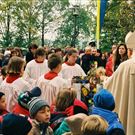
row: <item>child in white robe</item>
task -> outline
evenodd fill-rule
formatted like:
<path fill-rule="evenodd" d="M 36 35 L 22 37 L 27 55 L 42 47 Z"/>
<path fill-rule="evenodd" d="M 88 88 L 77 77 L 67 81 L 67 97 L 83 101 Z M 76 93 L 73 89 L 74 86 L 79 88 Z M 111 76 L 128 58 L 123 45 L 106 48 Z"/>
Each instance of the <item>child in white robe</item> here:
<path fill-rule="evenodd" d="M 79 76 L 83 77 L 86 76 L 85 72 L 83 70 L 80 65 L 76 64 L 76 62 L 78 55 L 76 50 L 74 49 L 70 49 L 67 53 L 67 60 L 66 62 L 62 64 L 62 68 L 61 73 L 63 78 L 68 80 L 72 80 L 74 76 Z M 79 84 L 75 84 L 75 83 L 71 86 L 74 87 L 77 91 L 77 97 L 78 99 L 82 98 L 80 97 L 81 95 L 80 90 L 81 92 L 81 85 Z"/>
<path fill-rule="evenodd" d="M 76 64 L 76 61 L 78 56 L 76 55 L 78 55 L 76 50 L 74 49 L 70 49 L 72 50 L 69 50 L 67 54 L 67 58 L 68 60 L 64 63 L 62 64 L 62 68 L 61 73 L 63 78 L 67 79 L 71 79 L 75 76 L 86 76 L 85 72 L 83 70 L 80 65 Z"/>
<path fill-rule="evenodd" d="M 48 66 L 50 69 L 50 71 L 42 76 L 41 76 L 37 82 L 37 86 L 42 90 L 42 95 L 41 95 L 43 99 L 45 99 L 49 104 L 50 105 L 51 105 L 53 101 L 54 101 L 57 94 L 61 89 L 66 88 L 67 88 L 69 83 L 67 82 L 69 81 L 65 80 L 60 76 L 57 74 L 61 71 L 62 63 L 61 57 L 55 54 L 53 54 L 49 56 L 48 62 Z"/>
<path fill-rule="evenodd" d="M 30 61 L 26 66 L 24 74 L 24 76 L 23 76 L 25 80 L 29 82 L 29 83 L 33 85 L 34 88 L 35 84 L 35 83 L 38 78 L 45 73 L 47 73 L 49 70 L 48 66 L 47 61 L 45 58 L 45 50 L 42 48 L 38 48 L 35 53 L 35 59 Z"/>
<path fill-rule="evenodd" d="M 8 75 L 7 76 L 0 86 L 0 91 L 4 93 L 5 93 L 6 100 L 7 104 L 7 109 L 9 112 L 12 111 L 12 110 L 14 106 L 16 102 L 17 104 L 17 98 L 19 93 L 26 90 L 30 90 L 31 89 L 31 85 L 22 78 L 22 75 L 24 71 L 25 61 L 23 59 L 16 56 L 11 58 L 8 64 L 7 71 Z"/>

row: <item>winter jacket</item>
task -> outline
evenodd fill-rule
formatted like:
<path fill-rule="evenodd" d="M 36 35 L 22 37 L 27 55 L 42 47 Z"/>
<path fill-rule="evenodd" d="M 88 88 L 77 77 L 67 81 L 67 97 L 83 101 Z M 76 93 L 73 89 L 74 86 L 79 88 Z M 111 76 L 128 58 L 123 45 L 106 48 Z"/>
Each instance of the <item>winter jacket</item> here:
<path fill-rule="evenodd" d="M 30 116 L 29 111 L 24 108 L 17 103 L 14 107 L 12 113 L 17 114 L 22 114 L 26 116 Z"/>
<path fill-rule="evenodd" d="M 57 130 L 56 128 L 56 132 L 55 130 L 54 135 L 61 135 L 67 132 L 70 132 L 70 128 L 68 126 L 67 122 L 64 120 L 61 124 Z"/>
<path fill-rule="evenodd" d="M 51 128 L 48 123 L 40 123 L 35 120 L 33 120 L 32 123 L 32 128 L 30 132 L 30 134 L 35 135 L 53 135 L 53 130 Z"/>
<path fill-rule="evenodd" d="M 50 125 L 53 130 L 53 131 L 57 131 L 55 130 L 58 129 L 63 121 L 66 117 L 74 115 L 80 113 L 88 114 L 88 107 L 81 101 L 77 99 L 75 99 L 74 104 L 69 107 L 64 110 L 66 111 L 61 112 L 57 112 L 54 107 L 54 104 L 53 106 L 53 110 L 51 106 L 51 117 L 50 121 L 51 125 Z"/>
<path fill-rule="evenodd" d="M 106 74 L 107 76 L 111 76 L 113 73 L 113 59 L 112 61 L 113 56 L 111 56 L 107 59 L 109 60 L 107 61 L 105 69 L 106 69 Z"/>
<path fill-rule="evenodd" d="M 123 131 L 123 135 L 124 134 L 124 130 L 123 126 L 119 120 L 118 115 L 114 112 L 104 109 L 96 107 L 93 107 L 92 112 L 92 114 L 94 114 L 98 115 L 102 117 L 108 122 L 109 126 L 107 130 L 107 135 L 111 135 L 109 134 L 113 131 L 111 130 L 118 129 L 119 129 Z"/>

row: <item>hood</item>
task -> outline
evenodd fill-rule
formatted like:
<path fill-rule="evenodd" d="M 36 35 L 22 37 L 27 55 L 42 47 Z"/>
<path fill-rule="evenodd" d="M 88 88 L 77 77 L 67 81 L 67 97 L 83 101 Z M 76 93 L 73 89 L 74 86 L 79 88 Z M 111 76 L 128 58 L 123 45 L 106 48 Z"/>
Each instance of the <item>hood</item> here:
<path fill-rule="evenodd" d="M 92 114 L 96 114 L 99 115 L 105 119 L 109 124 L 113 122 L 113 121 L 118 119 L 118 117 L 116 113 L 108 110 L 96 107 L 93 107 L 92 112 Z"/>
<path fill-rule="evenodd" d="M 107 135 L 109 135 L 114 129 L 118 129 L 122 131 L 124 135 L 124 130 L 123 126 L 120 122 L 118 116 L 115 112 L 111 112 L 111 111 L 96 107 L 93 107 L 92 112 L 92 114 L 96 114 L 102 117 L 108 122 L 109 126 L 107 130 Z"/>

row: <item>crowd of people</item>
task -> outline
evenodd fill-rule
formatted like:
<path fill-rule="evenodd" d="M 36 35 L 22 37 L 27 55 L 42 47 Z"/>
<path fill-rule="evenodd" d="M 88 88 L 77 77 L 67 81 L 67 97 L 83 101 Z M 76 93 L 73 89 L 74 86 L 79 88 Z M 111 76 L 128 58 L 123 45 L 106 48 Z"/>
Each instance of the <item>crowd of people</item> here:
<path fill-rule="evenodd" d="M 11 48 L 7 48 L 4 53 L 0 55 L 1 59 L 0 60 L 1 73 L 0 80 L 0 133 L 4 135 L 78 135 L 133 135 L 135 123 L 132 118 L 135 110 L 134 102 L 130 100 L 130 97 L 134 96 L 134 89 L 131 94 L 129 90 L 134 88 L 134 84 L 129 84 L 125 87 L 124 83 L 129 79 L 124 77 L 130 77 L 130 83 L 133 82 L 135 70 L 130 68 L 131 64 L 127 64 L 132 60 L 131 54 L 135 51 L 131 48 L 135 48 L 132 44 L 135 44 L 132 37 L 135 37 L 135 32 L 129 34 L 126 40 L 126 44 L 113 44 L 110 53 L 106 52 L 102 53 L 101 50 L 96 49 L 94 42 L 90 42 L 88 46 L 83 50 L 78 50 L 75 48 L 67 47 L 63 50 L 60 48 L 39 47 L 35 44 L 33 44 L 29 47 L 29 51 L 24 57 L 19 47 Z M 131 108 L 133 111 L 129 109 L 132 102 Z M 121 81 L 119 83 L 118 77 Z M 134 42 L 130 42 L 131 39 Z M 133 46 L 126 46 L 131 45 Z"/>

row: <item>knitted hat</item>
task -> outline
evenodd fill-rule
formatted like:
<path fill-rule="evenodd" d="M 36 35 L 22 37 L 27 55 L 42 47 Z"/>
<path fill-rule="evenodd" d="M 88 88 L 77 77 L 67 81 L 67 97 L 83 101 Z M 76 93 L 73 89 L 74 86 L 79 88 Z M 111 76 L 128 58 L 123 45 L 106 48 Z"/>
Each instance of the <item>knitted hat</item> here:
<path fill-rule="evenodd" d="M 6 95 L 2 92 L 0 92 L 0 98 L 4 95 Z"/>
<path fill-rule="evenodd" d="M 32 99 L 28 104 L 30 115 L 32 117 L 34 117 L 36 114 L 42 107 L 47 106 L 49 107 L 48 103 L 41 99 L 36 97 L 32 98 Z"/>
<path fill-rule="evenodd" d="M 26 91 L 22 93 L 20 93 L 20 95 L 18 96 L 18 100 L 19 106 L 20 104 L 23 108 L 28 109 L 28 105 L 27 105 L 30 100 L 34 97 L 37 97 L 41 95 L 41 89 L 38 87 L 33 88 L 31 91 Z"/>
<path fill-rule="evenodd" d="M 10 113 L 8 114 L 3 117 L 2 126 L 2 133 L 5 135 L 27 135 L 31 129 L 32 127 L 31 123 L 28 121 L 28 117 L 24 116 L 17 115 Z"/>
<path fill-rule="evenodd" d="M 33 97 L 37 97 L 41 95 L 41 89 L 38 87 L 34 87 L 30 92 L 31 96 Z"/>
<path fill-rule="evenodd" d="M 113 95 L 107 90 L 106 89 L 102 89 L 97 93 L 95 94 L 93 100 L 94 100 L 94 104 L 97 108 L 98 107 L 112 111 L 112 109 L 113 111 L 115 107 L 115 103 Z"/>

